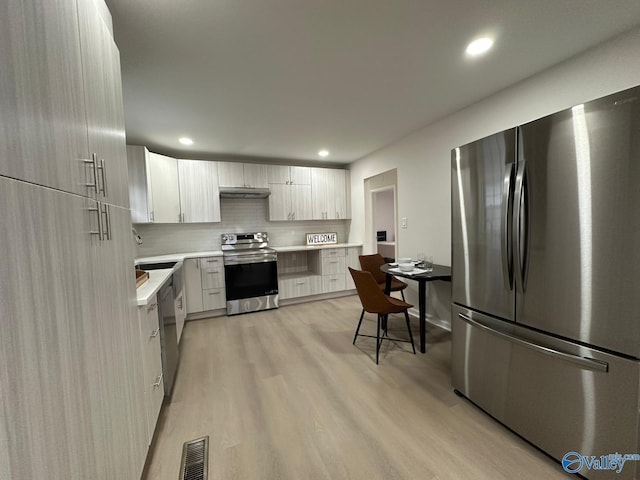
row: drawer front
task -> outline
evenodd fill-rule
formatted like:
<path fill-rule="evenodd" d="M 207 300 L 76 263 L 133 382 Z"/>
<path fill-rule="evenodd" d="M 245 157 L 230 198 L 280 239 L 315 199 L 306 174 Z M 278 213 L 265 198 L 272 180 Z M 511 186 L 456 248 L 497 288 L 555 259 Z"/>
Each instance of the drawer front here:
<path fill-rule="evenodd" d="M 345 277 L 344 273 L 340 274 L 330 275 L 325 275 L 322 277 L 323 283 L 323 292 L 326 293 L 345 290 Z"/>
<path fill-rule="evenodd" d="M 317 275 L 312 276 L 283 279 L 279 279 L 279 295 L 280 299 L 295 298 L 318 294 L 321 293 L 322 282 L 321 281 L 321 277 Z"/>
<path fill-rule="evenodd" d="M 219 268 L 222 269 L 224 264 L 223 261 L 223 257 L 208 257 L 204 258 L 199 259 L 201 271 L 203 269 Z"/>
<path fill-rule="evenodd" d="M 322 249 L 321 252 L 321 258 L 323 259 L 327 258 L 340 257 L 345 257 L 346 255 L 346 249 L 344 248 L 328 248 L 326 249 Z"/>
<path fill-rule="evenodd" d="M 203 290 L 203 299 L 204 307 L 205 311 L 218 309 L 222 308 L 226 308 L 226 297 L 224 288 L 215 288 L 213 289 L 207 289 Z"/>
<path fill-rule="evenodd" d="M 202 281 L 202 291 L 212 289 L 224 288 L 225 284 L 224 279 L 224 266 L 218 267 L 210 267 L 201 269 Z"/>
<path fill-rule="evenodd" d="M 346 261 L 345 257 L 333 257 L 329 258 L 322 258 L 322 275 L 329 275 L 344 274 L 346 270 Z"/>

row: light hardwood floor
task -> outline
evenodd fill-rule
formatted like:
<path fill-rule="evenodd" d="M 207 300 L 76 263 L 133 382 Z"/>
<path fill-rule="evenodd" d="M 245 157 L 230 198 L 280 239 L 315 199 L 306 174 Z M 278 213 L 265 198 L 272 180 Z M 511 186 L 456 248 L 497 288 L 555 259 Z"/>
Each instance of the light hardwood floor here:
<path fill-rule="evenodd" d="M 425 479 L 567 479 L 560 466 L 462 398 L 455 395 L 450 386 L 450 333 L 429 327 L 427 353 L 412 355 L 409 344 L 384 342 L 379 366 L 375 364 L 375 339 L 359 338 L 355 347 L 351 342 L 361 308 L 356 296 L 283 307 L 274 311 L 188 322 L 182 338 L 182 356 L 171 403 L 163 410 L 146 479 L 177 480 L 183 442 L 205 435 L 210 435 L 209 478 L 222 480 L 281 479 Z M 402 316 L 390 319 L 390 335 L 407 335 Z M 375 333 L 374 316 L 366 316 L 361 333 Z"/>

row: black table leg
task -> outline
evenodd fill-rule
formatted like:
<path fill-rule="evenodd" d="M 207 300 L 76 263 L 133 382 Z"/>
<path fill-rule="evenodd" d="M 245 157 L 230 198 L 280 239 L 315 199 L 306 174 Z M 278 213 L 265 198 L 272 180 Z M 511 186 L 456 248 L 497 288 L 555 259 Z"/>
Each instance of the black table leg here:
<path fill-rule="evenodd" d="M 419 281 L 419 319 L 420 341 L 420 349 L 421 353 L 426 353 L 426 282 Z"/>

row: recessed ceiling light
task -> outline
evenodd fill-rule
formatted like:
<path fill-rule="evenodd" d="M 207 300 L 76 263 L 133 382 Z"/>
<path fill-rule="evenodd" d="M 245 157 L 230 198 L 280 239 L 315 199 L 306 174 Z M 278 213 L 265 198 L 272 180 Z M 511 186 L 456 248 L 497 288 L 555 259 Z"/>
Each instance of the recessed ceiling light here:
<path fill-rule="evenodd" d="M 179 137 L 179 142 L 184 145 L 191 145 L 194 143 L 192 139 L 187 137 L 181 137 L 180 139 Z"/>
<path fill-rule="evenodd" d="M 329 156 L 330 152 L 329 151 L 325 149 L 321 149 L 318 153 L 319 156 L 324 158 L 325 157 Z"/>
<path fill-rule="evenodd" d="M 466 53 L 471 56 L 476 56 L 484 53 L 488 51 L 493 45 L 494 41 L 490 38 L 486 37 L 482 37 L 477 39 L 473 41 L 468 45 L 466 49 Z"/>

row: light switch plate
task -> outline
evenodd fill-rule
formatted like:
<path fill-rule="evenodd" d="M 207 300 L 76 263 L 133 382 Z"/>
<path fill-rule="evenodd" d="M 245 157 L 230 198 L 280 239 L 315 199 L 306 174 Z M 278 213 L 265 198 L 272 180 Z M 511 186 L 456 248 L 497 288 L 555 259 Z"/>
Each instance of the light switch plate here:
<path fill-rule="evenodd" d="M 408 218 L 404 217 L 402 218 L 401 219 L 401 228 L 406 229 L 407 227 L 407 219 Z"/>

